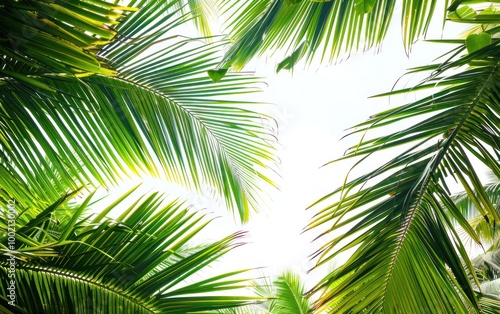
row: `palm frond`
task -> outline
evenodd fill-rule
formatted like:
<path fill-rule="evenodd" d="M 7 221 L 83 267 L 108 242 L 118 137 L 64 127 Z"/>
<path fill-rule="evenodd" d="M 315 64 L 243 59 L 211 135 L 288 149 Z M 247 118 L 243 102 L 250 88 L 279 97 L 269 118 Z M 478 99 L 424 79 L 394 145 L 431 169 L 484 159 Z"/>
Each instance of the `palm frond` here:
<path fill-rule="evenodd" d="M 178 199 L 167 203 L 164 197 L 157 193 L 136 197 L 127 193 L 97 215 L 86 213 L 92 194 L 83 201 L 78 210 L 71 212 L 71 218 L 64 223 L 54 223 L 58 207 L 70 196 L 66 196 L 51 206 L 38 212 L 34 219 L 26 220 L 25 216 L 29 209 L 17 208 L 21 214 L 16 220 L 15 248 L 8 246 L 8 236 L 3 236 L 1 240 L 4 259 L 0 262 L 0 274 L 3 291 L 0 300 L 3 306 L 9 308 L 7 286 L 12 279 L 16 286 L 16 308 L 28 313 L 65 313 L 69 311 L 119 313 L 125 309 L 135 313 L 178 313 L 197 312 L 241 306 L 255 301 L 257 297 L 243 296 L 237 291 L 247 285 L 246 280 L 240 276 L 246 271 L 229 272 L 207 278 L 198 277 L 201 271 L 241 244 L 241 238 L 246 235 L 241 231 L 192 251 L 185 251 L 184 247 L 195 239 L 197 235 L 209 222 L 205 217 L 192 211 Z M 7 234 L 8 220 L 2 212 L 1 229 Z M 122 213 L 117 219 L 105 218 L 108 213 L 117 210 Z M 11 271 L 9 256 L 15 259 L 15 270 Z"/>
<path fill-rule="evenodd" d="M 464 216 L 472 218 L 478 214 L 477 208 L 476 210 L 473 202 L 466 192 L 460 192 L 453 195 L 453 199 L 458 209 L 462 212 Z M 500 181 L 492 172 L 488 172 L 488 176 L 487 180 L 490 180 L 484 186 L 485 193 L 487 194 L 493 204 L 497 206 L 500 204 Z"/>
<path fill-rule="evenodd" d="M 260 0 L 235 3 L 228 1 L 219 1 L 220 10 L 227 21 L 226 25 L 234 42 L 218 67 L 240 69 L 252 58 L 267 51 L 283 53 L 291 57 L 299 51 L 307 47 L 303 54 L 309 62 L 316 58 L 322 61 L 331 62 L 347 56 L 354 51 L 365 50 L 379 46 L 382 42 L 393 19 L 393 14 L 396 7 L 396 1 L 346 1 L 315 1 Z M 408 52 L 414 42 L 425 35 L 431 21 L 435 16 L 437 1 L 405 0 L 401 6 L 401 23 L 403 42 Z M 447 7 L 449 1 L 444 1 L 443 6 Z M 283 56 L 284 61 L 289 59 Z"/>
<path fill-rule="evenodd" d="M 495 249 L 491 249 L 486 252 L 475 257 L 472 261 L 473 265 L 475 269 L 482 287 L 484 283 L 497 279 L 500 272 L 500 254 L 496 248 Z M 492 292 L 484 291 L 482 292 L 491 294 Z"/>
<path fill-rule="evenodd" d="M 500 298 L 491 294 L 485 294 L 480 296 L 479 300 L 481 307 L 481 309 L 482 313 L 491 314 L 498 313 L 499 310 L 500 312 Z"/>
<path fill-rule="evenodd" d="M 309 300 L 305 295 L 306 292 L 305 287 L 299 275 L 290 270 L 286 270 L 275 276 L 265 276 L 253 282 L 253 287 L 255 294 L 261 297 L 263 301 L 256 305 L 250 305 L 239 308 L 235 308 L 220 310 L 216 313 L 225 314 L 249 314 L 253 313 L 268 314 L 277 314 L 302 313 L 307 314 L 312 313 L 312 308 Z"/>
<path fill-rule="evenodd" d="M 273 282 L 276 288 L 276 297 L 271 301 L 272 303 L 271 307 L 272 309 L 271 313 L 276 314 L 284 314 L 289 313 L 306 314 L 311 313 L 312 308 L 309 301 L 305 296 L 306 291 L 304 285 L 297 274 L 290 271 L 286 271 Z"/>
<path fill-rule="evenodd" d="M 103 1 L 38 1 L 28 0 L 21 3 L 14 1 L 5 2 L 0 8 L 1 15 L 4 17 L 1 22 L 2 34 L 0 38 L 2 42 L 0 62 L 0 84 L 5 84 L 13 79 L 45 90 L 52 91 L 57 88 L 54 84 L 39 82 L 38 77 L 49 75 L 80 76 L 96 74 L 114 75 L 115 71 L 111 69 L 107 63 L 96 55 L 96 51 L 112 41 L 116 34 L 113 26 L 117 24 L 124 18 L 137 8 L 122 6 Z"/>
<path fill-rule="evenodd" d="M 48 76 L 37 78 L 40 83 L 57 86 L 57 92 L 41 89 L 21 81 L 7 80 L 0 88 L 0 123 L 2 130 L 0 141 L 1 186 L 6 188 L 7 196 L 29 204 L 47 205 L 59 198 L 64 192 L 84 186 L 114 185 L 130 176 L 152 176 L 163 178 L 191 189 L 201 190 L 203 184 L 213 188 L 229 209 L 236 210 L 243 221 L 247 220 L 252 209 L 256 208 L 265 185 L 273 183 L 271 176 L 275 161 L 272 119 L 247 108 L 255 103 L 235 100 L 238 96 L 258 91 L 256 79 L 247 74 L 230 74 L 220 83 L 213 83 L 205 72 L 218 63 L 222 43 L 207 45 L 201 41 L 180 36 L 180 26 L 187 22 L 189 15 L 180 14 L 178 1 L 142 1 L 134 4 L 139 10 L 114 26 L 117 35 L 96 54 L 117 70 L 115 76 L 96 75 L 81 77 Z M 48 177 L 48 168 L 55 170 Z"/>
<path fill-rule="evenodd" d="M 410 311 L 464 313 L 480 312 L 482 301 L 470 282 L 468 274 L 472 274 L 472 282 L 478 283 L 470 260 L 449 216 L 453 217 L 476 242 L 481 241 L 450 197 L 447 181 L 450 177 L 460 183 L 481 215 L 490 224 L 498 224 L 499 216 L 473 165 L 479 161 L 498 175 L 500 171 L 498 160 L 500 150 L 499 89 L 498 82 L 500 78 L 498 41 L 492 43 L 472 52 L 463 54 L 467 50 L 464 43 L 451 53 L 451 57 L 440 65 L 419 68 L 414 71 L 432 71 L 428 79 L 414 89 L 435 88 L 431 95 L 405 105 L 371 116 L 369 120 L 356 126 L 352 134 L 365 133 L 369 130 L 397 125 L 403 127 L 398 131 L 389 131 L 384 135 L 370 138 L 366 134 L 358 144 L 349 149 L 343 159 L 358 158 L 357 164 L 376 158 L 386 150 L 394 156 L 366 174 L 347 181 L 342 187 L 318 201 L 315 206 L 323 205 L 307 228 L 324 228 L 323 234 L 333 234 L 332 239 L 317 252 L 318 265 L 324 264 L 343 252 L 353 249 L 354 253 L 346 263 L 320 281 L 312 291 L 323 291 L 322 297 L 315 305 L 317 311 L 333 307 L 340 312 L 380 312 L 403 313 Z M 341 235 L 332 233 L 342 227 L 349 230 Z M 385 94 L 407 93 L 411 88 Z M 494 304 L 498 305 L 498 300 L 489 300 Z"/>

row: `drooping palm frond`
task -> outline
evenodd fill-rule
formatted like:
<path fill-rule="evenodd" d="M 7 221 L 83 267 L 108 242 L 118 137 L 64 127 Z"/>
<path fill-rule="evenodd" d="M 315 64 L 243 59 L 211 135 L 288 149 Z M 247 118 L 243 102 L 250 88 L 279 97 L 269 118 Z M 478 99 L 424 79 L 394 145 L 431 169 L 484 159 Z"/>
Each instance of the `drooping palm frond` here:
<path fill-rule="evenodd" d="M 342 0 L 338 1 L 278 0 L 257 0 L 243 2 L 219 1 L 220 10 L 227 21 L 226 25 L 234 42 L 219 67 L 226 68 L 241 69 L 250 59 L 266 51 L 278 51 L 288 54 L 278 68 L 291 68 L 303 55 L 310 61 L 316 58 L 329 62 L 349 55 L 352 51 L 367 50 L 381 44 L 393 19 L 393 14 L 398 2 L 392 0 L 384 1 L 360 0 L 354 1 Z M 401 4 L 401 24 L 403 41 L 407 51 L 411 49 L 412 44 L 426 33 L 432 18 L 436 18 L 435 11 L 438 1 L 405 0 Z M 448 6 L 449 1 L 444 1 L 441 5 Z"/>
<path fill-rule="evenodd" d="M 492 313 L 500 309 L 499 300 L 475 291 L 469 277 L 478 285 L 473 266 L 449 216 L 450 214 L 476 242 L 481 241 L 450 197 L 447 179 L 452 178 L 460 183 L 481 215 L 491 225 L 498 224 L 500 218 L 473 165 L 479 161 L 498 176 L 500 172 L 499 158 L 500 152 L 500 97 L 500 51 L 496 28 L 487 26 L 492 41 L 481 43 L 473 37 L 461 42 L 443 63 L 414 69 L 413 72 L 431 72 L 429 78 L 418 86 L 385 94 L 392 95 L 423 89 L 432 89 L 432 94 L 416 101 L 372 116 L 367 121 L 356 126 L 352 134 L 364 133 L 373 129 L 385 130 L 385 135 L 370 137 L 366 133 L 358 145 L 351 147 L 342 159 L 359 158 L 356 164 L 374 160 L 385 151 L 389 151 L 392 157 L 381 162 L 368 173 L 347 181 L 342 187 L 318 201 L 316 206 L 322 206 L 307 228 L 324 228 L 322 233 L 332 237 L 317 253 L 318 265 L 324 264 L 340 254 L 351 249 L 355 251 L 347 262 L 320 281 L 312 291 L 324 293 L 314 308 L 321 310 L 332 308 L 341 313 L 415 313 L 430 312 L 453 313 Z M 334 232 L 347 227 L 347 232 L 340 234 Z M 471 50 L 470 40 L 477 46 Z"/>
<path fill-rule="evenodd" d="M 63 192 L 81 187 L 114 184 L 127 177 L 151 175 L 200 191 L 203 184 L 213 188 L 230 209 L 235 210 L 243 221 L 247 220 L 251 210 L 256 208 L 264 185 L 272 184 L 269 170 L 275 162 L 272 125 L 269 117 L 248 109 L 249 102 L 235 100 L 240 95 L 257 91 L 257 80 L 246 74 L 230 74 L 216 84 L 207 75 L 206 71 L 214 67 L 220 60 L 219 52 L 223 43 L 208 45 L 199 40 L 182 37 L 182 28 L 191 16 L 181 14 L 179 1 L 138 1 L 129 5 L 140 9 L 113 27 L 117 35 L 95 55 L 116 70 L 115 76 L 94 75 L 77 78 L 48 74 L 37 78 L 39 82 L 55 87 L 57 91 L 41 89 L 22 80 L 6 80 L 0 87 L 0 159 L 1 171 L 0 184 L 6 199 L 13 198 L 30 205 L 42 202 L 46 206 L 57 199 Z M 48 177 L 45 170 L 51 167 L 54 171 Z"/>
<path fill-rule="evenodd" d="M 209 38 L 214 33 L 212 24 L 217 18 L 216 6 L 213 0 L 184 0 L 189 8 L 188 12 L 193 16 L 194 21 L 197 28 L 201 33 Z"/>
<path fill-rule="evenodd" d="M 464 216 L 469 217 L 475 217 L 478 213 L 477 209 L 474 207 L 474 203 L 466 192 L 461 192 L 453 194 L 452 198 L 458 209 L 462 212 Z M 493 204 L 496 205 L 500 204 L 500 180 L 492 172 L 488 172 L 486 180 L 490 181 L 484 185 L 484 189 Z"/>
<path fill-rule="evenodd" d="M 240 275 L 245 271 L 233 271 L 207 278 L 200 277 L 200 272 L 224 255 L 242 244 L 240 239 L 246 234 L 239 232 L 215 242 L 206 244 L 195 250 L 184 250 L 187 244 L 196 239 L 198 234 L 210 222 L 204 216 L 194 212 L 178 200 L 166 202 L 163 196 L 155 193 L 138 197 L 133 195 L 131 189 L 97 214 L 87 213 L 93 194 L 83 200 L 79 207 L 70 212 L 70 219 L 62 219 L 63 212 L 57 211 L 71 195 L 67 195 L 45 209 L 30 208 L 26 209 L 17 203 L 15 208 L 20 214 L 15 220 L 15 242 L 10 244 L 8 232 L 12 225 L 8 220 L 8 209 L 3 206 L 0 221 L 1 234 L 0 243 L 3 258 L 0 262 L 1 287 L 0 302 L 9 312 L 34 313 L 121 313 L 125 311 L 132 313 L 192 313 L 241 306 L 256 301 L 258 297 L 242 296 L 238 290 L 249 284 Z M 9 302 L 9 286 L 13 280 L 15 287 L 15 308 Z M 121 213 L 116 219 L 105 218 L 107 214 L 114 211 Z M 10 259 L 16 259 L 12 269 Z"/>

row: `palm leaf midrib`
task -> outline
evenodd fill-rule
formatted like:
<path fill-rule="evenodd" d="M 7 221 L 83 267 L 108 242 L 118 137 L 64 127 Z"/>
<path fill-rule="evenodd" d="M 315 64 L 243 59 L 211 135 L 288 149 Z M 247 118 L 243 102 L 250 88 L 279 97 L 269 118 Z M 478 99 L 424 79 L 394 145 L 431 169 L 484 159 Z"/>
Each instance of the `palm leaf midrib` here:
<path fill-rule="evenodd" d="M 131 85 L 137 88 L 142 90 L 146 90 L 154 95 L 164 99 L 170 104 L 174 105 L 185 113 L 193 119 L 201 128 L 205 130 L 207 134 L 220 149 L 219 152 L 223 154 L 230 167 L 236 174 L 235 178 L 240 186 L 243 187 L 243 192 L 248 196 L 248 192 L 244 183 L 241 179 L 243 177 L 241 172 L 240 167 L 236 166 L 238 163 L 233 159 L 232 154 L 228 152 L 227 145 L 222 141 L 218 137 L 209 126 L 201 119 L 196 115 L 182 105 L 179 101 L 174 98 L 170 97 L 167 93 L 162 92 L 155 88 L 139 82 L 127 79 L 126 77 L 118 75 L 118 76 L 108 79 L 120 81 L 120 82 Z"/>
<path fill-rule="evenodd" d="M 41 272 L 56 277 L 60 276 L 68 279 L 72 279 L 76 281 L 83 281 L 85 286 L 95 286 L 102 290 L 107 291 L 143 308 L 146 312 L 155 313 L 151 308 L 147 307 L 148 304 L 151 300 L 155 300 L 155 298 L 151 298 L 145 299 L 137 298 L 126 293 L 122 290 L 117 288 L 113 285 L 105 284 L 98 280 L 93 280 L 85 275 L 78 274 L 73 268 L 70 272 L 66 269 L 59 269 L 53 266 L 43 265 L 35 265 L 27 263 L 21 263 L 17 269 L 22 270 L 30 270 L 36 272 Z M 5 267 L 6 262 L 0 262 L 1 267 Z"/>
<path fill-rule="evenodd" d="M 410 228 L 418 209 L 419 204 L 421 204 L 423 198 L 428 191 L 429 182 L 432 178 L 432 174 L 440 165 L 442 160 L 446 155 L 448 150 L 459 135 L 462 127 L 474 110 L 474 109 L 481 100 L 481 96 L 493 80 L 494 75 L 497 71 L 498 67 L 498 63 L 493 66 L 493 67 L 485 82 L 481 85 L 476 95 L 469 106 L 468 110 L 464 114 L 457 125 L 445 140 L 439 141 L 439 150 L 431 162 L 432 163 L 425 175 L 419 182 L 423 182 L 419 189 L 416 201 L 408 206 L 410 215 L 403 217 L 408 223 L 404 224 L 404 227 L 400 235 L 396 246 L 396 250 L 388 270 L 388 278 L 384 283 L 384 291 L 382 295 L 384 299 L 387 295 L 387 290 L 390 283 L 395 265 L 400 251 L 403 245 L 404 239 Z M 418 187 L 416 183 L 413 190 Z"/>
<path fill-rule="evenodd" d="M 294 305 L 300 312 L 298 313 L 302 314 L 306 314 L 303 310 L 301 305 L 300 300 L 295 293 L 292 286 L 291 286 L 287 280 L 283 280 L 283 284 L 286 285 L 287 288 L 293 297 Z"/>

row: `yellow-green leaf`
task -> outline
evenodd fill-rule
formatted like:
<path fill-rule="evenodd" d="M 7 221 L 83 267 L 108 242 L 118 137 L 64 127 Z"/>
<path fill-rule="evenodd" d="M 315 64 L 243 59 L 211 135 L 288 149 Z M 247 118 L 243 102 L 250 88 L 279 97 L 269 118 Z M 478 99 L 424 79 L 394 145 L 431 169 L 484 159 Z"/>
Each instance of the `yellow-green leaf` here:
<path fill-rule="evenodd" d="M 376 0 L 356 0 L 354 6 L 355 9 L 358 14 L 364 14 L 368 13 L 372 11 L 376 3 Z"/>
<path fill-rule="evenodd" d="M 469 54 L 474 52 L 484 47 L 488 46 L 491 42 L 491 34 L 484 32 L 483 32 L 479 34 L 471 34 L 467 37 L 465 41 L 467 50 Z"/>
<path fill-rule="evenodd" d="M 466 5 L 459 8 L 455 11 L 450 13 L 448 16 L 451 20 L 464 19 L 471 19 L 475 17 L 477 15 L 475 10 L 474 10 L 470 7 Z"/>

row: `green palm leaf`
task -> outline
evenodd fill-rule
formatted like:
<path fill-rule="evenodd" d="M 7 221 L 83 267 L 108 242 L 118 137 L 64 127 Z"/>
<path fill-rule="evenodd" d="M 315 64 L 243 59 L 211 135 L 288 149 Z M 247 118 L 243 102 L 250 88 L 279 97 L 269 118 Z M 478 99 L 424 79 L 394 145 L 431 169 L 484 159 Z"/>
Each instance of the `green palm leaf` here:
<path fill-rule="evenodd" d="M 498 225 L 493 225 L 481 215 L 479 211 L 475 208 L 475 204 L 466 192 L 456 193 L 452 198 L 458 209 L 463 215 L 463 216 L 468 218 L 469 223 L 481 240 L 482 244 L 488 250 L 496 250 L 498 246 Z M 500 201 L 499 197 L 500 193 L 500 187 L 499 180 L 491 172 L 489 176 L 491 181 L 484 185 L 484 191 L 495 207 L 497 212 L 499 211 L 500 207 L 499 208 Z"/>
<path fill-rule="evenodd" d="M 497 280 L 500 269 L 500 255 L 498 251 L 499 244 L 498 229 L 498 225 L 489 223 L 485 218 L 480 215 L 471 199 L 467 193 L 462 192 L 454 195 L 453 198 L 458 210 L 461 211 L 464 216 L 468 218 L 469 223 L 481 241 L 481 244 L 484 251 L 480 254 L 474 257 L 471 261 L 480 283 L 479 289 L 483 293 L 496 295 L 500 295 L 500 291 Z M 489 172 L 488 175 L 490 181 L 484 187 L 485 192 L 491 200 L 497 211 L 499 210 L 499 180 L 493 173 Z M 467 234 L 463 234 L 464 242 L 470 239 Z"/>
<path fill-rule="evenodd" d="M 398 131 L 391 129 L 384 135 L 371 138 L 365 135 L 360 143 L 348 150 L 344 159 L 358 158 L 356 164 L 373 159 L 386 150 L 394 156 L 368 173 L 347 181 L 342 187 L 317 202 L 323 205 L 309 225 L 309 228 L 324 228 L 323 234 L 333 234 L 331 239 L 316 254 L 320 265 L 351 249 L 355 251 L 345 264 L 321 280 L 313 291 L 323 291 L 322 297 L 314 306 L 320 310 L 331 308 L 344 313 L 376 312 L 393 313 L 424 312 L 465 313 L 498 311 L 498 300 L 478 294 L 474 289 L 468 274 L 472 274 L 472 282 L 479 284 L 471 262 L 449 216 L 450 214 L 476 242 L 481 241 L 448 194 L 447 177 L 451 177 L 460 182 L 481 215 L 491 224 L 498 224 L 499 217 L 474 168 L 473 158 L 484 164 L 498 175 L 500 171 L 498 163 L 500 126 L 498 115 L 500 108 L 498 82 L 500 78 L 498 52 L 498 41 L 494 42 L 474 52 L 457 57 L 467 49 L 464 44 L 450 53 L 451 57 L 440 65 L 417 68 L 414 72 L 433 71 L 427 80 L 415 88 L 392 92 L 387 95 L 437 87 L 431 95 L 411 103 L 371 116 L 369 120 L 355 127 L 353 134 L 394 125 L 405 126 Z M 343 234 L 332 233 L 342 227 L 349 230 Z"/>
<path fill-rule="evenodd" d="M 116 313 L 126 311 L 137 313 L 190 313 L 241 306 L 253 302 L 256 298 L 238 295 L 237 290 L 247 286 L 240 274 L 245 271 L 230 272 L 206 278 L 198 277 L 201 271 L 231 250 L 241 245 L 240 239 L 246 234 L 239 232 L 217 241 L 200 246 L 196 249 L 184 250 L 189 244 L 209 222 L 205 217 L 190 210 L 180 201 L 166 202 L 164 197 L 156 193 L 139 197 L 130 195 L 130 190 L 97 215 L 86 213 L 93 194 L 86 198 L 78 209 L 70 211 L 70 220 L 65 219 L 60 209 L 70 194 L 44 210 L 16 208 L 21 214 L 16 220 L 16 237 L 15 250 L 7 249 L 7 235 L 0 239 L 4 257 L 0 264 L 0 272 L 2 291 L 0 301 L 4 307 L 26 313 L 64 313 L 71 312 Z M 16 307 L 11 307 L 6 293 L 10 279 L 14 280 L 16 287 Z M 8 253 L 16 259 L 14 279 L 10 278 Z M 117 219 L 104 218 L 106 214 L 117 210 L 122 213 Z M 8 229 L 4 211 L 0 224 L 4 234 Z"/>
<path fill-rule="evenodd" d="M 1 85 L 13 79 L 19 80 L 46 90 L 52 90 L 55 86 L 38 82 L 37 77 L 48 75 L 59 75 L 76 76 L 97 74 L 114 75 L 114 71 L 110 69 L 106 62 L 97 56 L 96 52 L 105 45 L 111 42 L 116 33 L 112 27 L 132 11 L 136 11 L 136 8 L 121 6 L 103 1 L 37 1 L 27 0 L 22 2 L 12 1 L 7 1 L 0 8 L 0 12 L 3 17 L 1 25 L 3 31 L 0 39 L 3 43 L 1 48 L 2 54 L 0 58 L 2 65 Z"/>
<path fill-rule="evenodd" d="M 286 271 L 273 282 L 276 288 L 276 296 L 272 301 L 271 309 L 271 313 L 276 314 L 283 314 L 290 313 L 305 314 L 310 313 L 312 309 L 308 300 L 305 296 L 306 290 L 298 275 L 290 271 Z"/>
<path fill-rule="evenodd" d="M 117 71 L 115 76 L 95 75 L 82 77 L 48 76 L 38 77 L 39 83 L 57 87 L 57 92 L 40 88 L 21 80 L 7 80 L 0 88 L 0 115 L 2 130 L 0 140 L 0 158 L 2 166 L 0 184 L 8 193 L 5 199 L 14 198 L 21 202 L 46 206 L 57 199 L 61 193 L 81 187 L 115 184 L 131 176 L 152 176 L 163 178 L 191 189 L 201 190 L 204 185 L 216 190 L 216 197 L 221 197 L 229 209 L 236 210 L 243 221 L 248 219 L 250 211 L 256 208 L 265 185 L 273 182 L 267 169 L 275 163 L 272 125 L 268 117 L 248 109 L 249 102 L 235 101 L 236 96 L 257 91 L 255 79 L 246 74 L 231 74 L 215 85 L 205 72 L 219 63 L 221 44 L 207 45 L 200 41 L 177 36 L 180 27 L 186 23 L 189 16 L 181 14 L 179 1 L 142 1 L 133 5 L 142 8 L 113 27 L 118 35 L 96 55 L 108 63 Z"/>
<path fill-rule="evenodd" d="M 481 291 L 484 293 L 499 295 L 500 293 L 500 289 L 496 289 L 498 282 L 490 283 L 497 280 L 500 269 L 500 252 L 496 249 L 491 249 L 486 252 L 475 257 L 472 261 L 474 267 L 479 279 Z M 486 285 L 486 289 L 483 289 Z"/>
<path fill-rule="evenodd" d="M 396 1 L 374 1 L 370 0 L 344 1 L 325 1 L 259 0 L 236 3 L 229 1 L 219 1 L 220 11 L 234 42 L 218 67 L 241 69 L 250 59 L 267 51 L 274 51 L 291 55 L 283 58 L 285 62 L 307 46 L 307 52 L 301 53 L 310 61 L 316 58 L 322 61 L 330 62 L 349 55 L 353 51 L 365 50 L 381 45 L 393 18 L 393 13 L 396 7 Z M 401 22 L 403 42 L 408 52 L 413 43 L 425 34 L 436 9 L 437 1 L 406 0 L 401 3 Z M 448 0 L 442 4 L 448 6 Z"/>
<path fill-rule="evenodd" d="M 254 282 L 254 289 L 256 294 L 266 300 L 257 305 L 244 306 L 244 307 L 219 310 L 217 313 L 226 314 L 248 314 L 252 313 L 269 314 L 312 313 L 312 308 L 310 302 L 305 295 L 306 291 L 304 285 L 301 280 L 299 275 L 291 271 L 286 270 L 273 279 L 269 276 L 265 276 L 259 280 Z"/>

